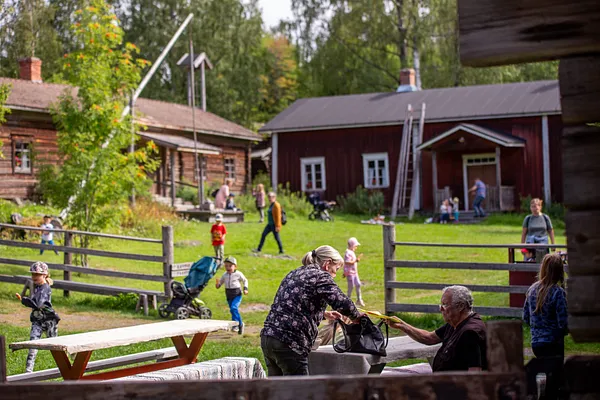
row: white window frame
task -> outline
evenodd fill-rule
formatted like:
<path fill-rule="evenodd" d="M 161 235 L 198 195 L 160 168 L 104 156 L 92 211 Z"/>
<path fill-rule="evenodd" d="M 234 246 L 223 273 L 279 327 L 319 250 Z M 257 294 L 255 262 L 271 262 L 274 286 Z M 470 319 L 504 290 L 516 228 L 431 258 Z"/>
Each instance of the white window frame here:
<path fill-rule="evenodd" d="M 325 161 L 325 157 L 311 157 L 309 158 L 300 158 L 301 166 L 301 187 L 303 192 L 326 191 L 326 176 Z M 320 165 L 322 174 L 322 187 L 318 188 L 315 187 L 315 165 Z M 309 190 L 307 187 L 307 178 L 305 172 L 305 167 L 309 165 L 313 167 L 311 167 L 312 180 L 312 186 Z"/>
<path fill-rule="evenodd" d="M 224 163 L 224 167 L 225 177 L 226 179 L 230 179 L 234 181 L 236 180 L 236 161 L 235 157 L 231 156 L 223 159 Z M 228 165 L 228 161 L 232 160 L 232 164 Z M 229 171 L 228 167 L 230 167 Z"/>
<path fill-rule="evenodd" d="M 389 160 L 388 153 L 386 152 L 384 153 L 368 153 L 362 154 L 363 162 L 363 179 L 364 187 L 368 189 L 376 189 L 387 188 L 390 186 L 389 171 Z M 383 185 L 376 184 L 372 184 L 369 178 L 368 173 L 368 163 L 372 161 L 376 162 L 383 160 L 385 164 L 384 175 L 383 174 L 384 181 Z M 379 182 L 379 179 L 376 180 Z"/>
<path fill-rule="evenodd" d="M 27 140 L 18 139 L 14 141 L 13 154 L 13 158 L 12 162 L 13 166 L 13 170 L 15 174 L 32 174 L 32 142 Z M 17 166 L 17 162 L 16 159 L 18 151 L 21 155 L 21 166 Z M 22 156 L 25 155 L 25 157 Z"/>

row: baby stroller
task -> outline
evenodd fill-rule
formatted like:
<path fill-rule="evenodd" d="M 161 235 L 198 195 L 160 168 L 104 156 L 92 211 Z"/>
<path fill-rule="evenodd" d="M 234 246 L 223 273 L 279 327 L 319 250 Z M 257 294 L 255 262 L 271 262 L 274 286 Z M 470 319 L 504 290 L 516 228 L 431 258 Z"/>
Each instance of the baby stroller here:
<path fill-rule="evenodd" d="M 218 270 L 220 264 L 216 258 L 207 256 L 200 259 L 192 265 L 188 274 L 183 283 L 176 281 L 171 281 L 172 297 L 169 303 L 162 303 L 158 310 L 159 315 L 163 318 L 167 318 L 172 314 L 178 319 L 186 319 L 191 316 L 195 316 L 204 319 L 210 319 L 212 316 L 212 312 L 198 296 Z"/>
<path fill-rule="evenodd" d="M 313 210 L 308 216 L 309 220 L 333 221 L 334 219 L 333 215 L 330 214 L 328 210 L 332 210 L 336 203 L 332 201 L 330 202 L 325 201 L 321 201 L 320 194 L 316 193 L 309 194 L 308 200 L 311 205 L 313 205 Z"/>

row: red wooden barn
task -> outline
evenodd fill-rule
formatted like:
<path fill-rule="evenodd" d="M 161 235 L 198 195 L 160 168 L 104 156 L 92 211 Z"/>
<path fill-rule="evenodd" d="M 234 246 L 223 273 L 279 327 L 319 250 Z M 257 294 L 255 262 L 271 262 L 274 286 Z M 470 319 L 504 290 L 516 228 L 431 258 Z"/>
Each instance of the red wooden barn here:
<path fill-rule="evenodd" d="M 161 165 L 152 178 L 156 182 L 152 189 L 155 195 L 169 195 L 170 185 L 171 157 L 174 158 L 175 181 L 198 185 L 195 174 L 194 155 L 195 151 L 203 164 L 203 178 L 207 184 L 222 184 L 225 177 L 234 179 L 232 191 L 237 192 L 242 191 L 250 181 L 250 150 L 253 143 L 261 140 L 261 136 L 245 128 L 211 113 L 196 109 L 196 129 L 198 141 L 194 149 L 191 108 L 184 105 L 140 98 L 136 102 L 136 119 L 147 127 L 146 131 L 138 132 L 143 140 L 153 140 L 159 148 Z M 21 60 L 21 79 L 0 78 L 0 84 L 10 84 L 11 90 L 6 106 L 12 110 L 7 116 L 7 122 L 0 126 L 0 139 L 3 143 L 2 151 L 5 157 L 0 160 L 0 198 L 31 198 L 36 184 L 39 167 L 46 163 L 58 163 L 57 133 L 49 111 L 50 105 L 58 101 L 59 96 L 66 90 L 75 90 L 67 85 L 43 83 L 41 79 L 41 60 L 33 58 Z"/>
<path fill-rule="evenodd" d="M 510 210 L 518 207 L 520 196 L 532 195 L 550 201 L 562 201 L 561 151 L 560 138 L 562 128 L 558 81 L 533 82 L 432 89 L 417 91 L 364 94 L 302 99 L 297 101 L 259 130 L 263 133 L 270 133 L 272 140 L 272 179 L 274 184 L 289 182 L 292 189 L 305 192 L 320 191 L 327 200 L 354 191 L 357 186 L 383 191 L 388 206 L 392 204 L 407 106 L 412 104 L 414 121 L 411 132 L 414 136 L 411 158 L 414 153 L 415 204 L 416 209 L 435 210 L 445 196 L 459 197 L 463 211 L 469 209 L 471 199 L 466 193 L 476 177 L 480 177 L 489 187 L 485 206 L 491 210 Z M 425 108 L 422 138 L 419 137 L 419 120 L 423 103 Z M 407 82 L 399 90 L 410 86 L 412 75 L 409 71 Z"/>

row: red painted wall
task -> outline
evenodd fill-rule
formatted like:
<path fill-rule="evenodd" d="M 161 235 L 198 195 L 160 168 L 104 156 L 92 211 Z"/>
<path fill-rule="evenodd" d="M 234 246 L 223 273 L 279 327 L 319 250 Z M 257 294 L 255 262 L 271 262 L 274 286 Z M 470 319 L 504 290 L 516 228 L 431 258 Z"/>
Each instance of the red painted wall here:
<path fill-rule="evenodd" d="M 300 157 L 325 157 L 326 187 L 324 198 L 334 200 L 337 196 L 352 192 L 359 185 L 363 185 L 363 173 L 362 154 L 367 153 L 388 152 L 391 187 L 383 190 L 387 205 L 391 204 L 402 131 L 402 126 L 389 126 L 281 133 L 278 135 L 279 156 L 278 161 L 278 178 L 280 183 L 290 182 L 292 190 L 299 191 L 301 187 L 300 166 Z M 515 185 L 519 194 L 543 197 L 543 173 L 541 117 L 525 117 L 504 119 L 468 121 L 461 122 L 467 122 L 525 139 L 526 144 L 525 148 L 501 148 L 502 185 Z M 549 120 L 549 127 L 551 162 L 551 188 L 554 201 L 562 201 L 562 183 L 560 155 L 560 138 L 562 127 L 560 116 L 551 116 Z M 461 153 L 438 154 L 438 187 L 450 186 L 455 194 L 462 198 L 462 160 Z M 422 152 L 422 197 L 423 209 L 433 209 L 431 154 L 427 152 Z M 424 128 L 424 142 L 456 126 L 459 122 L 427 123 Z M 495 146 L 490 144 L 489 152 L 495 152 Z M 469 152 L 474 153 L 482 152 L 479 145 L 477 150 Z"/>

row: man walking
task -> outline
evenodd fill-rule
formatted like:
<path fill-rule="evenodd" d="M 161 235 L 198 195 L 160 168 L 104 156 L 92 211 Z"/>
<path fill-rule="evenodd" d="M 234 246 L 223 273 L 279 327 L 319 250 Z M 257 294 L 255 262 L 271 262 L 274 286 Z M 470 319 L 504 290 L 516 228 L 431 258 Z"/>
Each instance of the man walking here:
<path fill-rule="evenodd" d="M 486 184 L 479 179 L 481 178 L 475 178 L 474 186 L 469 189 L 469 193 L 471 192 L 475 192 L 475 197 L 473 202 L 473 206 L 475 213 L 475 217 L 481 217 L 481 218 L 485 217 L 485 213 L 481 205 L 485 199 L 486 195 Z"/>
<path fill-rule="evenodd" d="M 278 245 L 279 249 L 279 255 L 284 253 L 282 244 L 279 232 L 280 232 L 282 225 L 282 209 L 280 204 L 276 200 L 276 194 L 273 192 L 269 192 L 268 197 L 270 204 L 268 211 L 268 222 L 263 231 L 261 239 L 259 244 L 257 248 L 252 251 L 261 252 L 264 245 L 264 242 L 268 234 L 272 232 Z"/>

